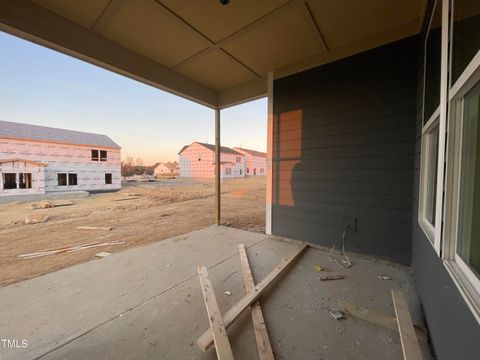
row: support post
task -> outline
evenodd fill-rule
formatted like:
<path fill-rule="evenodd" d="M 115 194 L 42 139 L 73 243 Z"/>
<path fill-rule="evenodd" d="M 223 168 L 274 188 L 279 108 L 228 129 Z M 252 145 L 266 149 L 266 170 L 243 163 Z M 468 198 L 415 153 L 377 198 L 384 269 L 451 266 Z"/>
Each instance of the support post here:
<path fill-rule="evenodd" d="M 221 170 L 221 163 L 220 165 L 221 157 L 221 140 L 220 133 L 221 129 L 220 126 L 220 110 L 218 107 L 215 111 L 215 224 L 220 227 L 221 223 Z"/>
<path fill-rule="evenodd" d="M 274 75 L 272 70 L 268 74 L 268 104 L 267 127 L 267 165 L 266 188 L 266 234 L 272 234 L 272 214 L 273 192 L 273 133 L 274 125 L 273 102 L 273 79 Z"/>

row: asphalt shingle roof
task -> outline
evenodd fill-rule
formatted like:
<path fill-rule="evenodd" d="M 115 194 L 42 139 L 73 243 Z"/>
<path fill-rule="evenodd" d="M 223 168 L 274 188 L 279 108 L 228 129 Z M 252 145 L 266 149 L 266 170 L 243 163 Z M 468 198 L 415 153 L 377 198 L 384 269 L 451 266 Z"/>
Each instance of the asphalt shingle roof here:
<path fill-rule="evenodd" d="M 4 121 L 0 120 L 0 137 L 22 139 L 40 141 L 46 141 L 82 145 L 88 145 L 92 146 L 120 148 L 121 147 L 105 135 L 69 130 L 19 123 Z"/>
<path fill-rule="evenodd" d="M 228 147 L 221 146 L 221 153 L 228 153 L 236 155 L 244 155 Z M 215 150 L 215 145 L 198 142 L 193 142 L 195 143 L 203 146 L 214 152 Z M 178 154 L 182 153 L 185 149 L 192 145 L 193 143 L 189 145 L 186 145 L 180 150 Z"/>

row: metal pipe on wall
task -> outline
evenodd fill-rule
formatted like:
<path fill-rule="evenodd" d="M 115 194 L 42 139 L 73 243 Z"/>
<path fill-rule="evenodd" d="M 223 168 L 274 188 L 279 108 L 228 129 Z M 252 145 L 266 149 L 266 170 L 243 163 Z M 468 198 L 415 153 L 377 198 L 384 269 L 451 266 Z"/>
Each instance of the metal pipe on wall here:
<path fill-rule="evenodd" d="M 221 178 L 221 163 L 220 165 L 221 157 L 221 152 L 220 121 L 220 109 L 216 108 L 215 111 L 215 223 L 217 226 L 221 225 L 221 186 L 220 182 Z"/>

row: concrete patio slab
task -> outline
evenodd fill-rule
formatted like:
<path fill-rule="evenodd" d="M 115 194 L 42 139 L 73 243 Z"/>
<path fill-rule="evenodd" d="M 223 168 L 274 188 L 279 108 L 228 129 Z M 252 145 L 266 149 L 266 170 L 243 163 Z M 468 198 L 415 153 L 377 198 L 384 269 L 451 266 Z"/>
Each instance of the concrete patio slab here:
<path fill-rule="evenodd" d="M 216 359 L 213 348 L 203 354 L 194 342 L 209 326 L 196 271 L 197 265 L 207 265 L 221 312 L 226 311 L 245 294 L 237 247 L 238 243 L 245 243 L 256 283 L 268 274 L 283 257 L 295 249 L 296 245 L 259 234 L 222 227 L 210 227 L 186 235 L 116 254 L 101 260 L 96 260 L 0 289 L 0 337 L 10 339 L 26 339 L 29 347 L 21 349 L 0 350 L 0 359 Z M 415 322 L 421 325 L 422 319 L 410 268 L 365 257 L 351 256 L 354 266 L 344 270 L 328 259 L 328 252 L 310 248 L 268 291 L 262 298 L 262 306 L 276 359 L 402 359 L 399 334 L 347 316 L 342 320 L 333 320 L 327 310 L 336 307 L 336 300 L 340 298 L 349 300 L 359 305 L 394 315 L 389 289 L 400 289 L 405 293 Z M 229 331 L 230 339 L 236 359 L 254 359 L 258 357 L 250 318 L 247 312 Z M 314 270 L 313 265 L 319 265 L 329 270 L 328 274 L 344 274 L 345 280 L 322 282 L 318 278 L 327 272 Z M 428 345 L 422 344 L 425 358 L 429 356 Z M 388 275 L 392 280 L 378 279 L 379 275 Z M 227 290 L 232 292 L 231 297 L 224 294 Z"/>

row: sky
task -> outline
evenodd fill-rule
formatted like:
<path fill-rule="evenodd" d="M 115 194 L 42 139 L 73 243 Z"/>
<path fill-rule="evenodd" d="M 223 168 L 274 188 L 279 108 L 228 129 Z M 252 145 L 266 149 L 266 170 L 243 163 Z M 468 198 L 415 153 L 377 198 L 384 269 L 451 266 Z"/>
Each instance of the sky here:
<path fill-rule="evenodd" d="M 142 159 L 146 165 L 162 162 L 178 160 L 178 152 L 182 146 L 196 141 L 214 143 L 214 110 L 130 79 L 52 50 L 0 32 L 0 120 L 24 123 L 97 133 L 106 134 L 122 147 L 122 160 L 129 156 Z M 221 133 L 223 146 L 237 146 L 266 151 L 267 102 L 264 98 L 221 111 Z"/>

